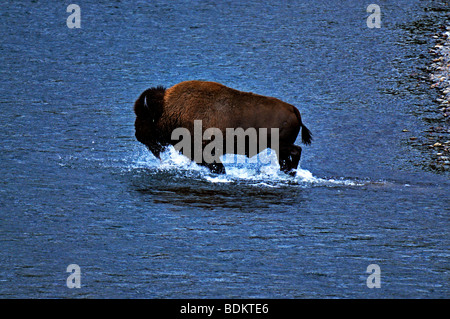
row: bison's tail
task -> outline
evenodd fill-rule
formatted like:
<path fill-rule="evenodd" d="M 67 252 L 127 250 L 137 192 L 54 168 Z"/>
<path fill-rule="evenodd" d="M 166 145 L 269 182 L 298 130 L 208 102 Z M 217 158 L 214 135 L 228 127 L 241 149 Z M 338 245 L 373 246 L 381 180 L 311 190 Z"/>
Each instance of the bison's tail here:
<path fill-rule="evenodd" d="M 134 107 L 134 111 L 137 117 L 144 121 L 148 121 L 148 124 L 154 123 L 158 121 L 161 116 L 163 112 L 164 106 L 164 100 L 165 88 L 161 86 L 156 87 L 148 89 L 143 92 L 140 96 L 135 103 Z"/>
<path fill-rule="evenodd" d="M 302 130 L 301 135 L 302 133 L 302 142 L 307 145 L 311 144 L 312 139 L 312 135 L 309 129 L 302 123 L 301 125 L 302 129 L 300 130 Z"/>
<path fill-rule="evenodd" d="M 310 130 L 303 124 L 300 113 L 297 108 L 294 107 L 294 110 L 301 126 L 301 132 L 302 142 L 307 145 L 311 144 L 312 138 L 312 134 Z"/>

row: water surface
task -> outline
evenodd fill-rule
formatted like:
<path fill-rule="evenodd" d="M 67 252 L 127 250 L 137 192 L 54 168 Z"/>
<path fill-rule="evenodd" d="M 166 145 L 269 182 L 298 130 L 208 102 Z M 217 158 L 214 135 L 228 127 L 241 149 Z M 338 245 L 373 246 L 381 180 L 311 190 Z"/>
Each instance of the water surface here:
<path fill-rule="evenodd" d="M 368 29 L 365 1 L 292 1 L 262 5 L 256 1 L 121 1 L 81 1 L 81 30 L 66 27 L 66 4 L 17 1 L 5 1 L 0 4 L 1 139 L 0 236 L 0 297 L 5 298 L 253 298 L 449 298 L 449 177 L 423 168 L 428 155 L 413 147 L 403 129 L 418 135 L 426 129 L 435 96 L 411 75 L 421 69 L 429 56 L 427 34 L 443 22 L 443 13 L 426 10 L 428 1 L 399 1 L 382 3 L 382 28 Z M 226 176 L 213 175 L 168 150 L 162 164 L 134 139 L 133 102 L 145 88 L 158 85 L 170 86 L 188 78 L 216 81 L 238 89 L 276 97 L 297 106 L 315 137 L 312 146 L 303 148 L 302 162 L 295 178 L 287 177 L 272 166 L 228 165 Z M 68 264 L 79 264 L 82 273 L 80 290 L 66 288 Z M 368 264 L 378 264 L 381 269 L 381 289 L 369 289 L 366 285 Z"/>

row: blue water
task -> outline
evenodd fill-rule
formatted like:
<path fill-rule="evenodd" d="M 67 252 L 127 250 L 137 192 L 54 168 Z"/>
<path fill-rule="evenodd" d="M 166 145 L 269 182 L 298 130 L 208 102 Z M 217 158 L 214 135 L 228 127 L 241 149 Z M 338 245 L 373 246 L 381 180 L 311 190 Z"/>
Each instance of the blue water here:
<path fill-rule="evenodd" d="M 420 72 L 429 57 L 430 35 L 445 19 L 445 12 L 427 10 L 429 1 L 381 2 L 382 28 L 370 30 L 366 24 L 368 2 L 360 1 L 292 1 L 261 4 L 257 1 L 121 1 L 81 1 L 81 29 L 69 29 L 66 24 L 68 3 L 4 1 L 0 4 L 0 107 L 0 176 L 0 298 L 415 298 L 450 298 L 449 177 L 426 169 L 429 154 L 411 144 L 408 136 L 421 134 L 431 124 L 436 94 L 410 74 Z M 296 177 L 287 177 L 272 166 L 226 165 L 227 175 L 214 175 L 168 150 L 161 163 L 134 139 L 133 102 L 145 88 L 158 85 L 170 86 L 188 79 L 213 80 L 238 89 L 276 97 L 297 106 L 314 136 L 313 145 L 303 148 L 302 162 Z M 81 289 L 69 289 L 66 284 L 68 264 L 78 264 L 81 269 Z M 381 288 L 368 289 L 366 267 L 375 263 L 381 268 Z"/>

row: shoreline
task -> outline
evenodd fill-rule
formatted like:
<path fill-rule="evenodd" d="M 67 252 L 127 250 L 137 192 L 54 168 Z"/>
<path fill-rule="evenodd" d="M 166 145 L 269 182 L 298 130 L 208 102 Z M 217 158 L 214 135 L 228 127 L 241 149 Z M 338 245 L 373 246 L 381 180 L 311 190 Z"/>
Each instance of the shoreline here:
<path fill-rule="evenodd" d="M 435 46 L 429 50 L 430 54 L 434 57 L 429 68 L 429 80 L 431 84 L 430 88 L 437 90 L 439 97 L 435 100 L 438 104 L 436 111 L 438 115 L 436 126 L 431 126 L 426 132 L 426 140 L 421 144 L 425 147 L 427 147 L 431 154 L 431 160 L 429 167 L 436 171 L 450 171 L 450 80 L 450 26 L 442 27 L 442 30 L 437 32 L 432 36 L 436 41 Z"/>

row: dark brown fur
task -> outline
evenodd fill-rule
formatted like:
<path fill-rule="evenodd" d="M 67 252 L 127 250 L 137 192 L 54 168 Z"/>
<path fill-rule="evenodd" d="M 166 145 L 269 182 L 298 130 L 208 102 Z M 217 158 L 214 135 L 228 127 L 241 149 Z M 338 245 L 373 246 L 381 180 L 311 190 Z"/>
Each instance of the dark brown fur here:
<path fill-rule="evenodd" d="M 136 116 L 135 127 L 137 140 L 145 144 L 157 158 L 167 145 L 174 145 L 179 141 L 171 141 L 172 130 L 181 127 L 187 128 L 193 136 L 194 120 L 202 120 L 203 130 L 213 127 L 225 132 L 227 128 L 255 128 L 258 132 L 260 128 L 267 128 L 269 133 L 271 128 L 279 128 L 279 149 L 278 158 L 282 171 L 289 172 L 298 167 L 302 149 L 294 143 L 301 128 L 302 130 L 302 141 L 306 144 L 311 144 L 311 133 L 302 123 L 299 111 L 293 106 L 278 99 L 236 90 L 215 82 L 197 81 L 185 81 L 166 89 L 162 87 L 152 88 L 143 92 L 135 103 L 134 108 Z M 208 167 L 213 171 L 223 173 L 224 169 L 222 163 L 207 164 L 199 163 Z M 247 153 L 245 155 L 251 156 L 256 155 Z M 262 151 L 258 146 L 258 152 Z"/>

